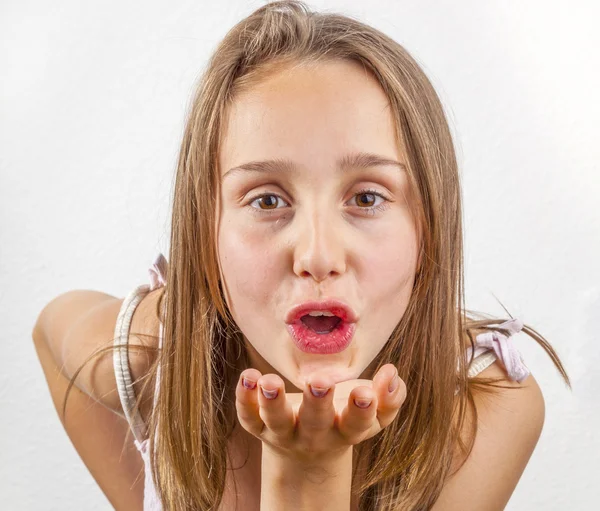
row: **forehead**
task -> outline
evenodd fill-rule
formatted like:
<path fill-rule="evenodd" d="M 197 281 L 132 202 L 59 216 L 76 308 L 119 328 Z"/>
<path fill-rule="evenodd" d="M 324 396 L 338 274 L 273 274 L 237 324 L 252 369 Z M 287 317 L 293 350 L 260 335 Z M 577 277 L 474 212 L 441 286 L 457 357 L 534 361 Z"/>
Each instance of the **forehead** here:
<path fill-rule="evenodd" d="M 396 159 L 400 158 L 396 142 L 393 119 L 387 96 L 372 75 L 359 64 L 351 61 L 331 61 L 285 68 L 271 74 L 236 97 L 227 110 L 221 138 L 219 161 L 222 176 L 231 167 L 245 162 L 267 158 L 282 158 L 295 160 L 300 166 L 332 165 L 343 153 L 363 151 L 379 154 Z"/>

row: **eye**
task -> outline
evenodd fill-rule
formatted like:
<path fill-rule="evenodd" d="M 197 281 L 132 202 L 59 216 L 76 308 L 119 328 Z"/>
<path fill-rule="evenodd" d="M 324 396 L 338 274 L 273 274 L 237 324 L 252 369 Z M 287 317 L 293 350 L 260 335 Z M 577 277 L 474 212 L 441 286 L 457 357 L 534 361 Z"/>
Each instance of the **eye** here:
<path fill-rule="evenodd" d="M 276 206 L 278 199 L 284 202 L 282 198 L 275 194 L 270 193 L 266 193 L 257 196 L 252 199 L 249 205 L 252 205 L 255 201 L 266 206 L 265 208 L 260 207 L 258 208 L 253 208 L 256 213 L 268 213 L 273 210 L 278 209 Z"/>
<path fill-rule="evenodd" d="M 353 198 L 357 198 L 357 204 L 375 202 L 377 197 L 383 200 L 376 206 L 367 204 L 367 207 L 360 209 L 365 209 L 370 210 L 375 209 L 379 209 L 381 205 L 385 204 L 388 200 L 385 196 L 374 190 L 369 189 L 365 189 L 358 192 Z M 375 197 L 372 200 L 371 197 Z"/>
<path fill-rule="evenodd" d="M 377 198 L 383 199 L 379 204 L 366 207 L 359 207 L 360 212 L 366 215 L 373 216 L 377 215 L 377 211 L 384 211 L 389 207 L 389 203 L 393 201 L 374 189 L 364 189 L 357 192 L 352 199 L 357 199 L 356 204 L 375 202 Z M 375 197 L 372 200 L 371 197 Z"/>
<path fill-rule="evenodd" d="M 358 208 L 363 214 L 367 214 L 373 216 L 376 214 L 376 210 L 382 211 L 386 209 L 392 201 L 376 190 L 368 189 L 363 189 L 356 193 L 350 200 L 357 199 L 355 203 L 359 204 Z M 270 214 L 277 209 L 277 201 L 280 200 L 287 204 L 279 195 L 271 193 L 265 193 L 256 196 L 251 199 L 249 205 L 253 211 L 252 212 L 258 214 Z M 377 198 L 383 199 L 378 205 L 368 205 L 373 202 L 376 202 Z M 252 206 L 255 202 L 259 204 L 259 207 Z M 266 207 L 260 207 L 261 204 Z"/>

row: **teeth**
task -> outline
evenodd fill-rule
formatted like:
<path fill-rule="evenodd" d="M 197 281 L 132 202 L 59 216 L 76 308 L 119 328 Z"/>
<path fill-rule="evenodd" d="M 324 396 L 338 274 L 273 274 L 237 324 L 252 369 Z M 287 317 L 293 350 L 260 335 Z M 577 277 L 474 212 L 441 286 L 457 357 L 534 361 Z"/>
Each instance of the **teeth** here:
<path fill-rule="evenodd" d="M 308 315 L 316 317 L 321 316 L 330 316 L 328 317 L 334 316 L 334 314 L 328 311 L 313 311 L 308 314 Z"/>

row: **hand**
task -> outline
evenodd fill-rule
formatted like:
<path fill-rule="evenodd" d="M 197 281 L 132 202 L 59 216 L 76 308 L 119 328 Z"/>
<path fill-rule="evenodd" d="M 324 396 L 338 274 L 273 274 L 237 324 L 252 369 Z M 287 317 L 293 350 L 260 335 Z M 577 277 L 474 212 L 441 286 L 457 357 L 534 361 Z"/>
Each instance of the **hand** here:
<path fill-rule="evenodd" d="M 406 397 L 406 385 L 397 375 L 397 369 L 391 364 L 386 364 L 378 371 L 373 380 L 357 379 L 335 384 L 325 372 L 313 374 L 305 386 L 303 393 L 285 393 L 283 378 L 275 374 L 262 375 L 258 370 L 251 368 L 242 371 L 236 390 L 236 406 L 238 419 L 243 428 L 263 442 L 263 446 L 283 457 L 301 462 L 312 463 L 334 458 L 344 453 L 353 446 L 375 435 L 393 421 Z M 323 397 L 314 396 L 310 388 L 329 389 Z M 244 387 L 243 379 L 257 384 L 251 389 Z M 365 400 L 372 402 L 365 409 L 355 404 Z M 388 392 L 388 387 L 397 377 L 397 385 L 393 392 Z M 269 391 L 276 396 L 270 400 L 263 394 L 263 390 Z"/>

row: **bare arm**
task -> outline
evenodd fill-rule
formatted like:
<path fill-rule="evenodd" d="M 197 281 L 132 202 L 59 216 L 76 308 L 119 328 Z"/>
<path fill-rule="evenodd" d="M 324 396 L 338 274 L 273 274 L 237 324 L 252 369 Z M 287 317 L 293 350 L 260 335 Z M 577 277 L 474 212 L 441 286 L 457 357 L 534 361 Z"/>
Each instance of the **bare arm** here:
<path fill-rule="evenodd" d="M 261 499 L 260 507 L 261 511 L 346 511 L 350 510 L 351 494 L 352 460 L 352 448 L 348 449 L 340 458 L 321 463 L 317 466 L 304 466 L 276 455 L 263 445 L 262 464 Z"/>
<path fill-rule="evenodd" d="M 94 388 L 107 392 L 107 388 L 113 388 L 111 396 L 90 395 L 74 384 L 69 394 L 66 411 L 66 421 L 62 413 L 63 402 L 71 374 L 59 354 L 69 352 L 78 360 L 86 358 L 93 349 L 112 337 L 114 325 L 118 311 L 118 300 L 92 291 L 72 291 L 58 297 L 46 306 L 40 315 L 32 333 L 33 343 L 48 386 L 49 392 L 61 423 L 78 454 L 115 510 L 141 510 L 143 501 L 144 471 L 142 460 L 133 443 L 133 436 L 125 437 L 129 428 L 127 421 L 116 411 L 108 407 L 113 401 L 118 402 L 115 379 L 110 365 L 100 363 L 88 377 L 86 382 L 94 382 Z M 105 328 L 97 327 L 106 324 Z"/>
<path fill-rule="evenodd" d="M 483 395 L 475 396 L 475 402 L 478 412 L 478 431 L 472 453 L 461 468 L 446 483 L 432 511 L 497 511 L 504 510 L 534 450 L 542 431 L 545 415 L 545 404 L 542 392 L 532 374 L 521 383 L 506 379 L 506 372 L 496 361 L 481 373 L 481 377 L 504 378 L 502 385 L 523 388 L 517 391 L 503 388 L 494 398 Z"/>
<path fill-rule="evenodd" d="M 352 447 L 376 434 L 393 421 L 406 397 L 406 387 L 393 364 L 384 364 L 372 380 L 349 380 L 335 384 L 327 374 L 312 373 L 301 392 L 286 393 L 283 379 L 275 374 L 262 375 L 258 370 L 251 368 L 242 371 L 236 390 L 236 408 L 239 421 L 243 428 L 262 442 L 261 477 L 261 511 L 282 510 L 316 510 L 349 511 L 352 503 Z M 318 389 L 329 389 L 322 393 Z"/>

